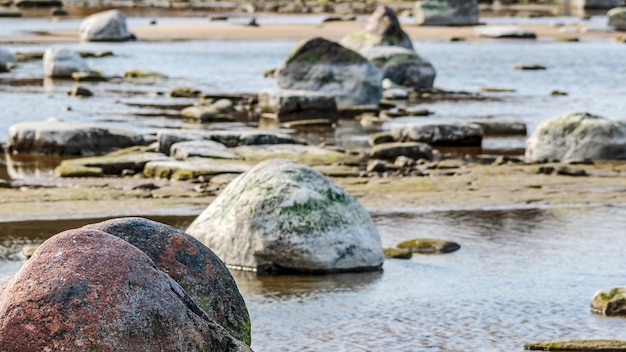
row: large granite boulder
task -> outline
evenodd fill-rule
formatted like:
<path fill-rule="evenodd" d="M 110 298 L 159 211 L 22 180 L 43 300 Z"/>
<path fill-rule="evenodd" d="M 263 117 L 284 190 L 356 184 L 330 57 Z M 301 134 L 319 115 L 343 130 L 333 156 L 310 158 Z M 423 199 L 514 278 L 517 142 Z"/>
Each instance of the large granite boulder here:
<path fill-rule="evenodd" d="M 406 87 L 419 88 L 432 88 L 436 74 L 435 70 L 431 63 L 421 58 L 412 50 L 397 46 L 377 46 L 364 51 L 363 55 L 383 71 L 383 79 L 388 78 L 395 84 Z"/>
<path fill-rule="evenodd" d="M 478 0 L 424 0 L 422 1 L 417 1 L 415 5 L 413 15 L 415 23 L 419 25 L 436 26 L 452 26 L 475 25 L 479 23 Z"/>
<path fill-rule="evenodd" d="M 234 338 L 222 327 L 209 317 L 173 279 L 158 268 L 148 256 L 131 244 L 110 234 L 94 230 L 79 229 L 63 232 L 44 242 L 18 272 L 4 279 L 0 287 L 0 347 L 7 351 L 199 351 L 250 351 L 249 347 Z"/>
<path fill-rule="evenodd" d="M 133 39 L 134 37 L 128 30 L 126 24 L 126 17 L 120 10 L 110 10 L 103 12 L 94 14 L 84 19 L 81 23 L 79 29 L 79 33 L 81 41 L 113 41 L 111 42 L 127 41 Z"/>
<path fill-rule="evenodd" d="M 289 161 L 273 159 L 258 164 L 249 171 L 231 182 L 201 215 L 192 222 L 186 231 L 214 250 L 226 264 L 235 268 L 267 272 L 294 272 L 319 273 L 378 270 L 383 264 L 383 253 L 379 235 L 368 213 L 355 198 L 320 173 L 306 166 Z"/>
<path fill-rule="evenodd" d="M 610 9 L 622 5 L 622 2 L 619 0 L 570 0 L 570 6 L 575 7 L 586 9 Z"/>
<path fill-rule="evenodd" d="M 8 150 L 13 154 L 35 154 L 69 156 L 82 156 L 101 155 L 115 150 L 144 143 L 143 136 L 124 130 L 85 124 L 65 122 L 54 119 L 48 119 L 44 121 L 16 123 L 9 128 L 7 146 Z"/>
<path fill-rule="evenodd" d="M 0 48 L 0 72 L 5 72 L 9 70 L 9 66 L 18 62 L 13 54 L 13 53 L 6 49 L 2 48 Z"/>
<path fill-rule="evenodd" d="M 91 70 L 83 58 L 77 53 L 71 49 L 60 47 L 49 47 L 45 52 L 43 58 L 44 76 L 54 78 L 66 78 L 71 79 L 74 72 L 91 72 Z"/>
<path fill-rule="evenodd" d="M 612 9 L 607 13 L 608 19 L 608 25 L 620 31 L 626 31 L 626 7 L 618 7 Z"/>
<path fill-rule="evenodd" d="M 275 76 L 280 88 L 285 89 L 303 90 L 320 92 L 335 97 L 338 107 L 378 104 L 382 95 L 381 83 L 382 79 L 382 72 L 365 58 L 359 54 L 334 42 L 319 37 L 302 42 L 295 47 L 276 71 Z"/>
<path fill-rule="evenodd" d="M 89 225 L 83 228 L 102 231 L 123 239 L 138 248 L 154 261 L 158 269 L 166 273 L 184 289 L 204 311 L 212 319 L 227 330 L 233 337 L 244 342 L 249 345 L 251 341 L 250 318 L 244 301 L 232 276 L 222 261 L 208 248 L 191 236 L 173 227 L 147 219 L 139 218 L 120 218 Z"/>
<path fill-rule="evenodd" d="M 586 113 L 570 113 L 551 118 L 540 123 L 528 139 L 526 143 L 525 157 L 527 161 L 532 162 L 551 160 L 582 160 L 586 159 L 597 160 L 626 160 L 626 121 L 609 119 Z"/>
<path fill-rule="evenodd" d="M 464 123 L 416 123 L 394 124 L 391 127 L 391 133 L 395 141 L 404 142 L 417 142 L 426 143 L 435 146 L 481 146 L 483 135 L 483 131 L 480 125 Z"/>
<path fill-rule="evenodd" d="M 413 46 L 411 41 L 407 34 L 402 29 L 400 23 L 394 11 L 389 7 L 385 5 L 379 5 L 370 17 L 366 26 L 363 30 L 359 30 L 351 33 L 341 39 L 340 44 L 347 48 L 351 49 L 358 52 L 362 52 L 376 46 L 399 46 L 413 51 Z"/>
<path fill-rule="evenodd" d="M 259 108 L 262 114 L 268 114 L 282 123 L 287 122 L 303 120 L 314 120 L 325 119 L 335 123 L 339 116 L 337 104 L 334 98 L 323 93 L 311 91 L 293 90 L 272 90 L 266 89 L 259 92 Z"/>

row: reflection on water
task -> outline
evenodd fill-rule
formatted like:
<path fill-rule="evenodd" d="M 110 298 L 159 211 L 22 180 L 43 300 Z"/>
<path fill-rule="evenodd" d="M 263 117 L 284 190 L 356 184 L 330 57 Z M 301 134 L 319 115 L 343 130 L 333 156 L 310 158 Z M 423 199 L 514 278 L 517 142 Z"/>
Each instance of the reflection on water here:
<path fill-rule="evenodd" d="M 444 211 L 375 211 L 373 217 L 386 247 L 413 237 L 435 237 L 461 243 L 462 249 L 450 255 L 417 255 L 409 260 L 386 260 L 382 272 L 320 276 L 263 276 L 242 272 L 233 273 L 250 311 L 253 325 L 253 349 L 264 351 L 517 351 L 528 341 L 598 338 L 626 339 L 626 320 L 596 316 L 589 313 L 589 301 L 594 292 L 601 288 L 625 284 L 626 263 L 622 255 L 626 250 L 624 223 L 626 205 L 611 207 L 582 207 L 543 209 L 511 209 Z M 67 228 L 82 226 L 83 222 L 1 224 L 0 232 L 18 241 L 38 240 Z M 192 218 L 160 218 L 183 229 Z M 15 261 L 0 263 L 0 276 L 15 268 Z"/>

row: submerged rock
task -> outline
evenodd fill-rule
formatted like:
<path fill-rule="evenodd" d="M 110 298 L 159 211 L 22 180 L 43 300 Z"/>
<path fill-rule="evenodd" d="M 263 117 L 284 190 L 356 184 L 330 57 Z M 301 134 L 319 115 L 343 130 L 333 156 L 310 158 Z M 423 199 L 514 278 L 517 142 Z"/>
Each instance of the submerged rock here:
<path fill-rule="evenodd" d="M 120 10 L 110 10 L 103 12 L 94 14 L 84 19 L 81 23 L 79 29 L 79 33 L 81 41 L 111 41 L 115 42 L 122 41 L 127 41 L 135 38 L 127 29 L 125 16 Z"/>
<path fill-rule="evenodd" d="M 460 249 L 460 245 L 454 242 L 439 239 L 425 238 L 418 239 L 414 239 L 401 242 L 397 244 L 397 248 L 405 249 L 413 253 L 428 254 L 440 254 L 451 253 L 456 251 Z"/>
<path fill-rule="evenodd" d="M 129 70 L 125 71 L 123 77 L 127 79 L 137 79 L 158 78 L 167 78 L 167 76 L 158 72 L 150 70 L 140 69 L 132 69 L 134 70 Z"/>
<path fill-rule="evenodd" d="M 397 46 L 405 48 L 412 51 L 413 47 L 411 40 L 408 36 L 402 29 L 399 21 L 394 11 L 389 7 L 385 5 L 379 5 L 370 17 L 366 26 L 363 30 L 359 30 L 351 33 L 341 39 L 340 44 L 349 49 L 359 52 L 363 52 L 373 47 L 380 46 Z"/>
<path fill-rule="evenodd" d="M 612 9 L 607 13 L 608 19 L 608 25 L 620 31 L 626 31 L 626 7 L 618 7 Z"/>
<path fill-rule="evenodd" d="M 480 126 L 475 124 L 453 123 L 407 123 L 405 124 L 395 124 L 391 126 L 391 133 L 396 141 L 409 141 L 427 143 L 433 146 L 481 146 L 483 135 L 483 131 Z"/>
<path fill-rule="evenodd" d="M 425 0 L 423 1 L 417 1 L 415 5 L 413 15 L 415 23 L 419 25 L 434 26 L 452 26 L 475 25 L 479 22 L 478 0 Z"/>
<path fill-rule="evenodd" d="M 334 98 L 323 93 L 299 90 L 262 90 L 259 94 L 259 108 L 263 114 L 272 114 L 280 123 L 302 120 L 307 120 L 326 119 L 334 122 L 338 119 L 339 115 L 336 102 Z"/>
<path fill-rule="evenodd" d="M 626 121 L 608 119 L 586 113 L 570 113 L 551 118 L 540 123 L 536 129 L 527 140 L 526 145 L 525 159 L 530 162 L 534 162 L 550 160 L 568 160 L 572 159 L 579 160 L 587 159 L 594 160 L 626 160 Z"/>
<path fill-rule="evenodd" d="M 136 247 L 147 255 L 152 260 L 160 270 L 167 274 L 182 287 L 207 314 L 210 318 L 223 327 L 235 338 L 244 342 L 249 345 L 251 341 L 250 318 L 244 301 L 232 276 L 222 261 L 208 248 L 191 236 L 173 227 L 147 219 L 139 218 L 120 218 L 89 225 L 83 228 L 102 231 L 123 239 Z"/>
<path fill-rule="evenodd" d="M 620 286 L 622 287 L 616 287 L 599 290 L 594 295 L 590 304 L 590 309 L 592 313 L 609 316 L 626 316 L 626 287 Z"/>
<path fill-rule="evenodd" d="M 12 351 L 34 351 L 57 350 L 74 351 L 97 350 L 140 351 L 183 350 L 190 351 L 250 351 L 249 347 L 234 338 L 222 327 L 209 317 L 175 281 L 157 268 L 151 259 L 134 246 L 123 240 L 104 232 L 93 230 L 80 229 L 63 232 L 45 241 L 18 272 L 3 280 L 0 286 L 0 347 Z"/>
<path fill-rule="evenodd" d="M 59 47 L 50 47 L 45 52 L 43 57 L 44 77 L 59 78 L 72 78 L 72 74 L 76 72 L 90 72 L 91 70 L 83 58 L 71 49 Z"/>
<path fill-rule="evenodd" d="M 394 46 L 377 46 L 363 52 L 364 56 L 382 70 L 383 74 L 383 79 L 388 79 L 395 84 L 406 87 L 417 88 L 432 88 L 436 74 L 435 70 L 431 63 L 421 58 L 413 51 L 402 47 Z"/>
<path fill-rule="evenodd" d="M 382 95 L 381 81 L 382 77 L 382 72 L 365 58 L 359 54 L 334 42 L 319 37 L 302 42 L 295 47 L 276 71 L 275 76 L 280 88 L 297 90 L 316 91 L 335 97 L 338 107 L 358 105 L 378 104 Z"/>
<path fill-rule="evenodd" d="M 187 232 L 214 250 L 227 265 L 237 268 L 259 271 L 323 273 L 353 271 L 379 270 L 383 262 L 383 253 L 379 235 L 368 213 L 350 194 L 318 172 L 306 166 L 283 160 L 270 160 L 258 164 L 252 169 L 231 182 L 220 195 L 188 228 Z"/>
<path fill-rule="evenodd" d="M 10 153 L 17 154 L 39 154 L 46 155 L 79 156 L 101 155 L 119 149 L 144 143 L 143 137 L 132 132 L 119 129 L 102 127 L 93 125 L 65 122 L 54 119 L 48 119 L 43 121 L 31 122 L 25 122 L 12 125 L 9 129 L 7 147 Z"/>

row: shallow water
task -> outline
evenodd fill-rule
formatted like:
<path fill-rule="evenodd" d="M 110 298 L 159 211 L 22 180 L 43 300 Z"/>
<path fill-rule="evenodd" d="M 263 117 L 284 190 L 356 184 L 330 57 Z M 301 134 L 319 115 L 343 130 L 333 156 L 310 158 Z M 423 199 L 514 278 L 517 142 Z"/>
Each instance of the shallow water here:
<path fill-rule="evenodd" d="M 418 255 L 409 260 L 386 260 L 382 272 L 320 276 L 261 276 L 239 272 L 233 273 L 250 311 L 253 325 L 253 349 L 260 351 L 520 351 L 524 343 L 542 340 L 560 340 L 590 338 L 626 339 L 626 320 L 592 315 L 588 308 L 591 297 L 598 289 L 624 284 L 625 265 L 622 254 L 626 249 L 623 220 L 626 216 L 626 206 L 576 207 L 548 209 L 505 209 L 444 211 L 404 210 L 372 210 L 373 217 L 386 247 L 403 240 L 418 237 L 443 238 L 461 243 L 461 250 L 449 255 Z M 31 234 L 54 233 L 52 224 L 13 225 L 12 236 L 24 240 Z M 0 276 L 16 268 L 16 261 L 0 264 Z M 161 219 L 184 227 L 190 218 Z M 81 224 L 68 224 L 60 226 L 64 229 Z"/>

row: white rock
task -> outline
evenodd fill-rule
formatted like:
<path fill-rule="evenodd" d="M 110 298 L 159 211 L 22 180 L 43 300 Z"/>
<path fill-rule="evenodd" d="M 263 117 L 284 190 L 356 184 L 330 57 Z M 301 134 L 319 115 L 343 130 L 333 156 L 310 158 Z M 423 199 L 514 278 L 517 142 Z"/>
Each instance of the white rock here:
<path fill-rule="evenodd" d="M 132 34 L 127 30 L 125 14 L 118 10 L 110 10 L 103 12 L 94 14 L 84 19 L 81 23 L 79 30 L 80 39 L 83 41 L 126 41 L 133 38 Z"/>
<path fill-rule="evenodd" d="M 208 246 L 228 265 L 234 268 L 263 271 L 329 272 L 375 270 L 382 266 L 383 254 L 379 235 L 368 213 L 357 200 L 340 187 L 318 172 L 306 166 L 288 161 L 275 159 L 260 163 L 231 182 L 211 204 L 188 228 L 187 232 Z"/>
<path fill-rule="evenodd" d="M 76 52 L 70 49 L 61 47 L 49 47 L 45 52 L 43 57 L 44 75 L 45 77 L 58 78 L 72 78 L 72 73 L 77 72 L 90 72 L 91 70 L 83 58 Z"/>
<path fill-rule="evenodd" d="M 511 38 L 532 39 L 536 38 L 536 34 L 534 32 L 526 30 L 520 27 L 514 26 L 483 26 L 475 28 L 475 33 L 481 37 L 494 38 Z"/>

